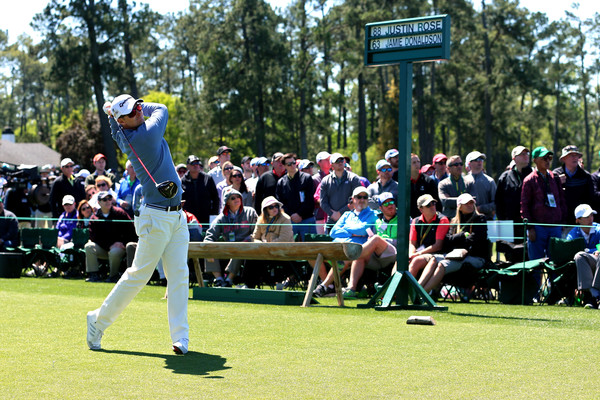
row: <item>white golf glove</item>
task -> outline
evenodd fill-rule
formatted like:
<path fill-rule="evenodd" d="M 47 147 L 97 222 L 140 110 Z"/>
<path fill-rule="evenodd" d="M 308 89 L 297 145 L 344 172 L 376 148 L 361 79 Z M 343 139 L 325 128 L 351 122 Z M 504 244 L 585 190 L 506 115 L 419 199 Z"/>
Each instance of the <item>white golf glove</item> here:
<path fill-rule="evenodd" d="M 104 111 L 107 116 L 112 117 L 112 113 L 111 109 L 112 105 L 110 101 L 109 103 L 108 101 L 104 103 L 103 108 Z"/>

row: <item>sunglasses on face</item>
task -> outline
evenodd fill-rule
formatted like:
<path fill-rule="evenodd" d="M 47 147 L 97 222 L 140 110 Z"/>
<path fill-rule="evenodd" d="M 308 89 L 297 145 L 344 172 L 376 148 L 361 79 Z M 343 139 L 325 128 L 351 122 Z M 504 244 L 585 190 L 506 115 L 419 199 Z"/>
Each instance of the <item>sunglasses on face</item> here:
<path fill-rule="evenodd" d="M 201 164 L 197 161 L 193 162 L 189 165 L 195 166 L 199 166 Z"/>
<path fill-rule="evenodd" d="M 484 159 L 480 157 L 474 160 L 472 161 L 479 162 L 483 162 L 484 160 Z"/>
<path fill-rule="evenodd" d="M 142 109 L 140 104 L 136 104 L 133 109 L 127 116 L 130 118 L 131 118 L 135 117 L 138 111 L 142 111 L 140 110 Z"/>
<path fill-rule="evenodd" d="M 296 164 L 295 161 L 291 161 L 284 164 L 287 166 L 292 166 Z"/>
<path fill-rule="evenodd" d="M 260 163 L 262 164 L 258 164 L 258 166 L 268 166 L 271 164 L 267 163 Z"/>
<path fill-rule="evenodd" d="M 270 205 L 265 208 L 269 210 L 275 209 L 279 209 L 281 207 L 277 204 L 273 204 L 275 205 Z"/>
<path fill-rule="evenodd" d="M 233 174 L 232 173 L 231 178 L 241 178 L 244 177 L 240 174 Z"/>
<path fill-rule="evenodd" d="M 68 165 L 67 165 L 62 168 L 72 168 L 75 166 L 72 164 Z"/>
<path fill-rule="evenodd" d="M 368 196 L 358 195 L 354 197 L 355 199 L 362 200 L 367 200 L 368 198 Z"/>
<path fill-rule="evenodd" d="M 546 155 L 546 156 L 542 158 L 546 161 L 552 161 L 553 157 L 553 156 L 550 155 Z"/>
<path fill-rule="evenodd" d="M 89 206 L 84 206 L 86 207 L 82 207 L 81 210 L 82 211 L 92 210 L 91 209 L 91 207 Z"/>
<path fill-rule="evenodd" d="M 231 197 L 230 195 L 229 200 L 236 200 L 241 199 L 241 197 L 236 195 L 232 196 Z"/>
<path fill-rule="evenodd" d="M 343 159 L 338 159 L 338 160 L 334 162 L 334 164 L 338 164 L 345 163 L 345 160 Z"/>
<path fill-rule="evenodd" d="M 229 171 L 235 169 L 232 167 L 226 167 L 222 170 Z"/>
<path fill-rule="evenodd" d="M 101 201 L 112 201 L 112 197 L 108 196 L 109 197 L 106 197 L 100 200 Z"/>
<path fill-rule="evenodd" d="M 378 171 L 383 172 L 392 172 L 392 168 L 382 168 Z"/>
<path fill-rule="evenodd" d="M 382 204 L 383 207 L 387 207 L 393 205 L 395 205 L 395 201 L 393 200 L 389 200 Z"/>
<path fill-rule="evenodd" d="M 452 163 L 454 164 L 450 164 L 449 167 L 453 167 L 458 166 L 462 167 L 463 165 L 463 163 Z"/>

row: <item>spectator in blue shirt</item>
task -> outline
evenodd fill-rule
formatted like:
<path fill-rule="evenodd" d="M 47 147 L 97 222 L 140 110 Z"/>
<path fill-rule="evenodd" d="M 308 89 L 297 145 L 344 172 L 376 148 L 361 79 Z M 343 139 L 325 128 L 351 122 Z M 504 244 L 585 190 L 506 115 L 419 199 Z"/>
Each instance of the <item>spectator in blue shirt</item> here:
<path fill-rule="evenodd" d="M 65 195 L 63 198 L 62 203 L 64 211 L 59 217 L 56 227 L 58 231 L 57 247 L 60 248 L 67 243 L 71 242 L 73 231 L 77 224 L 77 211 L 75 205 L 75 198 L 70 195 Z"/>
<path fill-rule="evenodd" d="M 369 208 L 368 202 L 369 196 L 366 188 L 360 185 L 353 190 L 351 201 L 349 205 L 350 211 L 346 211 L 336 223 L 333 227 L 330 234 L 334 242 L 349 242 L 363 244 L 368 240 L 369 236 L 373 236 L 377 219 L 374 211 Z M 325 280 L 314 291 L 315 296 L 320 297 L 335 291 L 333 287 L 333 271 L 330 270 Z M 340 273 L 343 274 L 351 265 L 352 261 L 345 261 L 343 269 Z"/>
<path fill-rule="evenodd" d="M 600 304 L 600 278 L 599 267 L 600 261 L 599 252 L 597 246 L 600 242 L 600 224 L 593 222 L 593 215 L 598 213 L 587 204 L 581 204 L 575 208 L 575 213 L 576 223 L 581 226 L 572 229 L 567 236 L 568 241 L 581 237 L 585 238 L 586 246 L 585 250 L 577 253 L 574 258 L 577 270 L 577 287 L 579 291 L 583 291 L 584 297 L 584 303 L 586 308 L 597 308 Z"/>
<path fill-rule="evenodd" d="M 140 183 L 139 179 L 138 179 L 130 161 L 127 159 L 126 165 L 126 169 L 127 173 L 123 180 L 120 183 L 119 188 L 117 194 L 117 205 L 127 212 L 128 215 L 133 218 L 134 214 L 134 210 L 132 206 L 134 192 L 136 188 Z"/>

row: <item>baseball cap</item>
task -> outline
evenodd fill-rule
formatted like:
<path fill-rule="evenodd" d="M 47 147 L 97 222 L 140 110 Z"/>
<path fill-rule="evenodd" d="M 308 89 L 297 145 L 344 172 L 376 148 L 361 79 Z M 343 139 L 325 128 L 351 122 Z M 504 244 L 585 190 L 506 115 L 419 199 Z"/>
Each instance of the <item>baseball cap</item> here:
<path fill-rule="evenodd" d="M 217 156 L 213 156 L 209 158 L 208 163 L 210 164 L 214 162 L 218 162 L 218 158 Z"/>
<path fill-rule="evenodd" d="M 186 164 L 191 164 L 196 161 L 200 161 L 200 160 L 197 156 L 193 155 L 189 155 L 186 161 Z"/>
<path fill-rule="evenodd" d="M 298 167 L 300 170 L 308 168 L 311 166 L 315 165 L 314 164 L 313 162 L 307 159 L 303 159 L 299 161 Z"/>
<path fill-rule="evenodd" d="M 136 104 L 144 101 L 141 99 L 135 99 L 130 95 L 126 94 L 122 94 L 114 99 L 111 105 L 111 111 L 114 118 L 117 119 L 121 117 L 130 113 L 133 109 Z"/>
<path fill-rule="evenodd" d="M 420 168 L 420 173 L 424 174 L 435 169 L 431 164 L 426 164 Z"/>
<path fill-rule="evenodd" d="M 459 196 L 458 197 L 456 201 L 458 208 L 461 204 L 462 205 L 469 203 L 471 201 L 475 201 L 475 200 L 472 195 L 471 195 L 468 193 L 464 193 Z"/>
<path fill-rule="evenodd" d="M 390 166 L 391 167 L 390 163 L 386 160 L 382 159 L 376 163 L 376 170 L 378 171 L 382 168 L 386 166 Z"/>
<path fill-rule="evenodd" d="M 75 202 L 75 198 L 71 195 L 65 195 L 62 200 L 62 205 L 70 204 L 74 204 Z"/>
<path fill-rule="evenodd" d="M 432 202 L 436 202 L 436 200 L 429 194 L 424 194 L 417 199 L 417 207 L 420 208 L 427 206 Z"/>
<path fill-rule="evenodd" d="M 93 162 L 95 163 L 99 160 L 103 158 L 106 160 L 106 156 L 101 153 L 96 154 L 93 158 Z"/>
<path fill-rule="evenodd" d="M 354 197 L 362 193 L 369 194 L 367 188 L 361 185 L 360 185 L 354 189 L 352 193 L 352 197 Z"/>
<path fill-rule="evenodd" d="M 181 163 L 176 166 L 176 170 L 179 171 L 181 169 L 186 169 L 187 171 L 187 167 L 186 164 Z"/>
<path fill-rule="evenodd" d="M 263 164 L 269 164 L 269 160 L 265 157 L 258 157 L 256 161 L 256 165 L 259 166 Z"/>
<path fill-rule="evenodd" d="M 326 151 L 320 151 L 316 156 L 316 161 L 317 163 L 323 160 L 330 158 L 330 153 L 329 153 Z"/>
<path fill-rule="evenodd" d="M 275 152 L 277 153 L 274 153 L 271 159 L 271 161 L 272 163 L 276 161 L 280 161 L 280 160 L 284 155 L 284 154 L 280 152 Z"/>
<path fill-rule="evenodd" d="M 220 146 L 217 151 L 217 155 L 220 155 L 225 152 L 232 152 L 233 150 L 233 149 L 226 146 Z"/>
<path fill-rule="evenodd" d="M 391 158 L 395 157 L 399 155 L 399 151 L 396 149 L 390 149 L 386 151 L 384 159 L 388 160 Z"/>
<path fill-rule="evenodd" d="M 342 154 L 338 153 L 332 153 L 330 157 L 330 161 L 332 164 L 339 160 L 340 158 L 345 160 L 344 156 Z"/>
<path fill-rule="evenodd" d="M 62 159 L 60 164 L 61 168 L 66 166 L 70 164 L 76 164 L 72 161 L 73 160 L 69 158 L 66 158 Z"/>
<path fill-rule="evenodd" d="M 512 150 L 511 155 L 511 156 L 513 159 L 517 156 L 521 154 L 525 151 L 529 151 L 529 149 L 523 146 L 517 146 Z"/>
<path fill-rule="evenodd" d="M 442 162 L 445 163 L 447 159 L 447 157 L 446 155 L 442 153 L 439 153 L 435 155 L 432 160 L 432 164 L 434 164 L 438 162 Z"/>
<path fill-rule="evenodd" d="M 485 154 L 478 151 L 473 151 L 468 154 L 466 158 L 466 164 L 468 164 L 472 161 L 477 160 L 475 159 L 482 158 L 484 161 L 486 158 Z"/>
<path fill-rule="evenodd" d="M 79 179 L 79 177 L 85 178 L 90 175 L 90 174 L 89 170 L 85 169 L 81 169 L 76 175 Z"/>
<path fill-rule="evenodd" d="M 582 156 L 582 154 L 579 150 L 577 146 L 573 145 L 568 145 L 563 148 L 562 151 L 560 159 L 562 161 L 564 157 L 565 157 L 572 153 L 577 154 L 580 156 Z"/>
<path fill-rule="evenodd" d="M 538 146 L 540 147 L 536 147 L 532 152 L 532 158 L 534 159 L 539 157 L 543 157 L 549 154 L 549 155 L 553 155 L 553 152 L 550 151 L 546 148 L 542 146 Z"/>
<path fill-rule="evenodd" d="M 250 156 L 244 156 L 241 161 L 242 165 L 243 164 L 248 161 L 254 159 Z"/>
<path fill-rule="evenodd" d="M 112 197 L 111 193 L 107 191 L 103 191 L 99 192 L 97 198 L 99 199 L 97 200 L 102 200 L 107 197 Z"/>
<path fill-rule="evenodd" d="M 393 194 L 390 192 L 384 192 L 376 196 L 375 197 L 375 198 L 380 206 L 384 204 L 387 201 L 394 198 Z"/>
<path fill-rule="evenodd" d="M 593 210 L 591 206 L 587 204 L 579 204 L 581 205 L 577 206 L 574 212 L 576 219 L 578 219 L 583 217 L 587 217 L 592 214 L 596 214 L 598 213 L 594 210 Z"/>

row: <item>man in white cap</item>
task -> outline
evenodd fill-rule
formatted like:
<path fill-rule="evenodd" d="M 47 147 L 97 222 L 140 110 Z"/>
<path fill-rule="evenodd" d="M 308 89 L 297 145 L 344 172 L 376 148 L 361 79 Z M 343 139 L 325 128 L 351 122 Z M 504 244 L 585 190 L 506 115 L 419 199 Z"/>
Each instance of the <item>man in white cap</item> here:
<path fill-rule="evenodd" d="M 581 204 L 575 208 L 574 215 L 579 226 L 572 229 L 567 236 L 567 240 L 572 240 L 578 238 L 584 238 L 586 243 L 585 250 L 577 253 L 574 258 L 577 270 L 577 289 L 583 292 L 585 308 L 598 308 L 600 305 L 600 262 L 599 251 L 597 247 L 600 242 L 600 224 L 593 222 L 594 215 L 598 213 L 587 204 Z"/>
<path fill-rule="evenodd" d="M 377 218 L 373 210 L 369 209 L 368 202 L 369 196 L 366 188 L 360 185 L 352 189 L 350 207 L 337 221 L 331 230 L 330 234 L 335 242 L 349 242 L 363 244 L 374 234 Z M 325 280 L 314 291 L 315 296 L 320 297 L 334 292 L 333 283 L 333 271 L 330 270 Z M 344 267 L 340 273 L 345 272 L 351 265 L 352 261 L 344 261 Z M 335 152 L 331 159 L 337 161 Z M 334 166 L 336 161 L 333 161 Z"/>
<path fill-rule="evenodd" d="M 502 173 L 499 178 L 495 197 L 496 209 L 496 213 L 499 220 L 510 220 L 515 222 L 514 229 L 515 243 L 522 243 L 524 233 L 521 214 L 521 194 L 523 181 L 533 170 L 530 165 L 530 150 L 523 146 L 516 146 L 512 151 L 511 155 L 515 165 Z"/>
<path fill-rule="evenodd" d="M 389 162 L 393 170 L 392 173 L 392 179 L 396 181 L 397 183 L 398 179 L 398 175 L 399 155 L 399 151 L 396 149 L 390 149 L 386 151 L 384 159 Z"/>
<path fill-rule="evenodd" d="M 60 164 L 62 174 L 59 177 L 55 179 L 51 187 L 50 194 L 50 203 L 51 205 L 53 218 L 57 218 L 63 213 L 62 200 L 66 195 L 71 195 L 74 197 L 76 204 L 85 198 L 85 190 L 83 184 L 74 177 L 73 168 L 75 164 L 71 158 L 63 158 Z"/>
<path fill-rule="evenodd" d="M 376 168 L 378 179 L 370 185 L 367 188 L 370 197 L 369 204 L 370 208 L 374 210 L 378 209 L 379 207 L 376 196 L 385 192 L 390 192 L 396 200 L 398 196 L 398 183 L 392 179 L 393 169 L 387 160 L 381 159 L 376 164 Z"/>
<path fill-rule="evenodd" d="M 321 207 L 327 215 L 327 223 L 330 227 L 339 220 L 344 212 L 349 211 L 348 203 L 354 189 L 361 185 L 358 175 L 345 170 L 345 159 L 343 155 L 339 153 L 334 153 L 329 157 L 334 170 L 321 181 L 320 200 Z"/>
<path fill-rule="evenodd" d="M 473 180 L 478 213 L 479 212 L 484 214 L 488 220 L 493 220 L 496 209 L 495 199 L 496 195 L 496 183 L 491 177 L 484 173 L 484 162 L 486 159 L 486 155 L 478 151 L 473 151 L 466 156 L 466 163 L 470 170 L 469 175 Z"/>
<path fill-rule="evenodd" d="M 163 267 L 168 280 L 167 287 L 168 293 L 167 306 L 172 349 L 176 354 L 184 354 L 188 352 L 189 332 L 187 309 L 189 293 L 189 270 L 187 266 L 189 237 L 186 215 L 181 207 L 182 192 L 181 183 L 171 156 L 171 152 L 164 136 L 168 119 L 168 111 L 166 105 L 155 103 L 145 103 L 125 94 L 117 97 L 103 107 L 109 118 L 113 138 L 131 162 L 140 181 L 143 203 L 135 215 L 135 230 L 139 237 L 137 250 L 132 264 L 121 277 L 100 308 L 89 312 L 87 316 L 87 344 L 91 350 L 100 350 L 102 334 L 116 319 L 152 276 L 160 258 L 163 262 Z"/>
<path fill-rule="evenodd" d="M 576 145 L 568 145 L 563 148 L 560 159 L 561 166 L 553 170 L 553 173 L 560 178 L 564 192 L 567 208 L 567 225 L 574 225 L 575 221 L 573 217 L 575 208 L 580 204 L 595 204 L 594 193 L 594 188 L 591 174 L 584 170 L 579 163 L 582 157 L 582 154 Z"/>
<path fill-rule="evenodd" d="M 313 174 L 313 180 L 316 206 L 315 210 L 316 228 L 318 234 L 325 234 L 325 226 L 327 215 L 320 206 L 320 191 L 319 187 L 323 178 L 329 174 L 331 169 L 330 154 L 326 151 L 321 151 L 316 156 L 316 161 L 320 169 L 317 173 Z"/>

